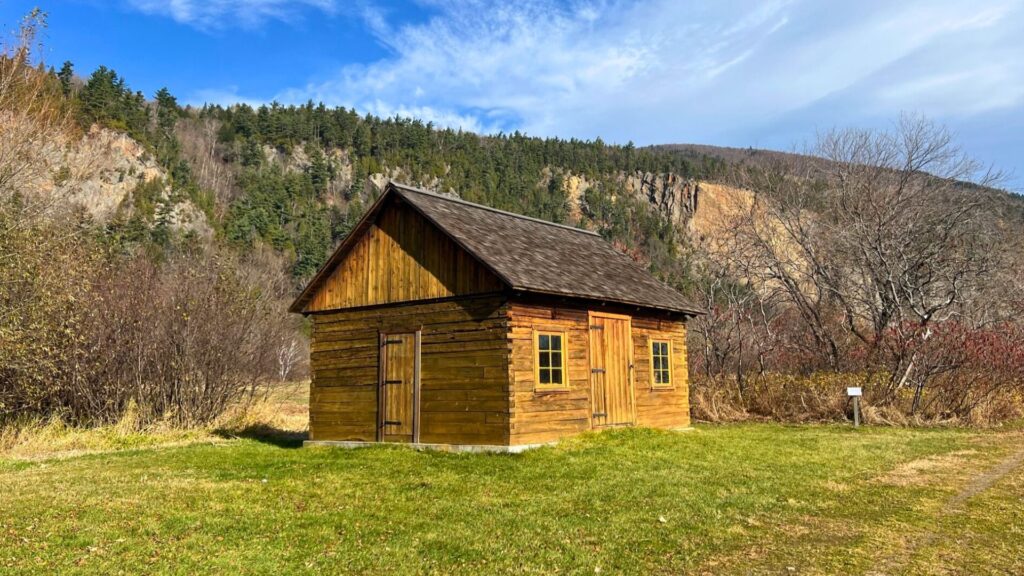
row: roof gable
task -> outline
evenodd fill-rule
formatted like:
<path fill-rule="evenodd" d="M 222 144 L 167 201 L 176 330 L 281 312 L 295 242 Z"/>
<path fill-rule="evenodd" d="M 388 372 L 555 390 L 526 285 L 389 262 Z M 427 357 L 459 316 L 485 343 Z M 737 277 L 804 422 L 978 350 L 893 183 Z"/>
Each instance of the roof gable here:
<path fill-rule="evenodd" d="M 593 232 L 510 213 L 402 185 L 390 183 L 381 197 L 292 306 L 292 311 L 303 311 L 312 294 L 339 262 L 353 236 L 362 234 L 376 219 L 383 203 L 393 195 L 399 197 L 512 290 L 604 301 L 691 314 L 700 313 L 682 295 L 658 280 L 627 256 L 616 250 L 599 235 Z"/>
<path fill-rule="evenodd" d="M 314 280 L 293 307 L 293 311 L 314 312 L 384 304 L 417 301 L 502 291 L 505 287 L 501 280 L 398 196 L 390 196 L 375 206 L 373 216 L 353 231 L 331 259 L 331 266 L 324 268 L 318 280 Z"/>

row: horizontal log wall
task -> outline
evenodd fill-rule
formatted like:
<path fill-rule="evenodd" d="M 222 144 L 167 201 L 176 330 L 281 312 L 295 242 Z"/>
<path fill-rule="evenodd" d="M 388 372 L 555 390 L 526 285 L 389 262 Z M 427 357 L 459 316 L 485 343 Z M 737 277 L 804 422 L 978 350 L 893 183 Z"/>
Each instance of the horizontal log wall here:
<path fill-rule="evenodd" d="M 509 306 L 509 336 L 511 359 L 509 364 L 511 425 L 510 442 L 514 445 L 548 442 L 588 430 L 592 427 L 588 308 L 584 305 L 565 302 L 552 304 L 533 299 L 526 301 L 512 301 Z M 634 364 L 634 385 L 637 425 L 664 428 L 679 428 L 689 426 L 688 382 L 686 358 L 685 326 L 682 321 L 661 319 L 633 311 L 629 312 L 601 307 L 601 311 L 631 314 L 632 318 L 632 338 Z M 567 363 L 569 388 L 563 391 L 537 391 L 535 379 L 535 350 L 532 336 L 534 330 L 564 330 L 567 335 L 568 356 Z M 672 389 L 656 389 L 652 387 L 649 344 L 651 337 L 672 341 L 672 372 L 674 383 Z"/>
<path fill-rule="evenodd" d="M 588 318 L 587 309 L 540 304 L 513 302 L 509 308 L 511 358 L 509 379 L 512 384 L 511 405 L 512 419 L 510 437 L 513 445 L 549 442 L 591 429 L 591 410 L 588 350 Z M 567 350 L 566 366 L 569 390 L 538 391 L 535 372 L 536 360 L 533 336 L 534 330 L 565 330 Z"/>
<path fill-rule="evenodd" d="M 402 305 L 314 314 L 311 361 L 310 438 L 314 440 L 347 440 L 372 441 L 376 440 L 378 367 L 378 336 L 380 332 L 408 332 L 422 329 L 420 416 L 420 441 L 424 443 L 508 445 L 509 423 L 507 307 L 502 297 L 492 296 L 430 303 Z"/>
<path fill-rule="evenodd" d="M 637 425 L 665 429 L 683 428 L 690 425 L 689 386 L 686 346 L 686 329 L 683 322 L 634 315 L 632 325 L 635 369 L 634 378 Z M 654 386 L 651 368 L 650 342 L 651 338 L 671 341 L 671 366 L 672 386 L 668 388 L 658 388 Z"/>

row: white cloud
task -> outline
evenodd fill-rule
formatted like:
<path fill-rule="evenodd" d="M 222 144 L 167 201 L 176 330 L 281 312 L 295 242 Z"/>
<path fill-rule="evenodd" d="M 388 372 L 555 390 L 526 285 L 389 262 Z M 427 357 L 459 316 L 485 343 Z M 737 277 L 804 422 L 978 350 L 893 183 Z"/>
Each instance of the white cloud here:
<path fill-rule="evenodd" d="M 239 26 L 246 28 L 256 27 L 269 19 L 289 21 L 294 20 L 302 9 L 314 8 L 329 13 L 336 12 L 336 0 L 125 0 L 129 6 L 145 13 L 169 17 L 178 22 L 204 29 L 218 29 Z"/>
<path fill-rule="evenodd" d="M 889 120 L 903 111 L 922 112 L 950 122 L 973 115 L 1024 111 L 1024 5 L 1024 0 L 995 0 L 982 6 L 974 0 L 866 0 L 852 4 L 794 0 L 685 3 L 674 0 L 576 0 L 567 4 L 553 0 L 419 0 L 427 16 L 410 22 L 407 15 L 361 3 L 356 11 L 388 56 L 373 62 L 345 65 L 333 74 L 275 93 L 278 101 L 298 103 L 311 99 L 383 115 L 411 115 L 443 125 L 483 131 L 523 129 L 526 133 L 648 143 L 694 141 L 720 144 L 789 147 L 795 135 L 811 135 L 817 127 Z M 243 4 L 263 18 L 279 17 L 285 3 L 269 0 L 253 3 L 220 1 L 204 5 L 209 12 L 238 12 Z M 204 20 L 194 12 L 199 3 L 178 1 L 181 19 Z M 337 9 L 331 1 L 308 0 L 304 3 L 328 11 Z"/>

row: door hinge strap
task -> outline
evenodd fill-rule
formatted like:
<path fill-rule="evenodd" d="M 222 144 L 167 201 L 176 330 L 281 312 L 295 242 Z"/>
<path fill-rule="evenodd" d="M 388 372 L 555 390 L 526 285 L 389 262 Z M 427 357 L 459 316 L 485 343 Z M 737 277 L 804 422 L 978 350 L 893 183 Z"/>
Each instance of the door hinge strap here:
<path fill-rule="evenodd" d="M 603 368 L 592 368 L 591 371 L 594 374 L 603 374 L 607 371 Z"/>
<path fill-rule="evenodd" d="M 594 412 L 593 417 L 607 417 L 607 413 L 595 413 Z"/>
<path fill-rule="evenodd" d="M 383 384 L 388 385 L 401 384 L 405 381 L 401 380 L 384 380 Z"/>
<path fill-rule="evenodd" d="M 382 425 L 384 426 L 395 425 L 402 425 L 402 421 L 391 421 L 385 420 Z"/>
<path fill-rule="evenodd" d="M 605 326 L 601 325 L 590 325 L 590 329 L 593 330 L 603 330 Z"/>
<path fill-rule="evenodd" d="M 400 339 L 395 339 L 397 340 L 386 340 L 384 341 L 384 345 L 396 344 L 400 344 L 404 342 L 404 341 Z"/>

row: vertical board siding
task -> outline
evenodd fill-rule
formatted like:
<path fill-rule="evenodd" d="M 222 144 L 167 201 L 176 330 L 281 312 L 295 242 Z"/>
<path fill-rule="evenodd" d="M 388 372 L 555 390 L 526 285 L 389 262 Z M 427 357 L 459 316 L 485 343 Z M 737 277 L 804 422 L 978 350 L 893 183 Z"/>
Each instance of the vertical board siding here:
<path fill-rule="evenodd" d="M 591 355 L 600 352 L 591 349 L 589 309 L 584 305 L 567 303 L 543 304 L 532 301 L 511 301 L 508 309 L 509 327 L 508 338 L 510 354 L 509 370 L 510 440 L 512 445 L 548 442 L 591 429 L 595 423 L 592 417 Z M 634 365 L 632 401 L 635 407 L 635 421 L 636 425 L 663 428 L 682 428 L 690 425 L 686 355 L 685 326 L 682 321 L 669 321 L 634 313 L 631 318 L 632 358 Z M 537 391 L 534 368 L 536 360 L 532 336 L 535 330 L 565 330 L 568 338 L 567 376 L 569 385 L 565 391 Z M 672 366 L 673 388 L 652 390 L 649 352 L 647 348 L 651 337 L 672 341 Z M 613 331 L 620 332 L 618 340 L 623 342 L 627 333 L 623 322 L 621 331 L 613 327 Z M 631 399 L 621 398 L 622 403 Z"/>
<path fill-rule="evenodd" d="M 595 427 L 608 426 L 630 425 L 635 423 L 634 414 L 633 386 L 631 368 L 632 341 L 630 335 L 631 318 L 615 318 L 591 314 L 589 319 L 590 327 L 590 367 L 600 371 L 591 375 L 591 388 L 594 410 L 593 423 Z"/>
<path fill-rule="evenodd" d="M 381 399 L 380 403 L 383 413 L 381 417 L 382 433 L 383 440 L 398 442 L 414 442 L 414 402 L 416 378 L 416 332 L 405 333 L 382 333 L 380 360 L 382 364 Z"/>
<path fill-rule="evenodd" d="M 503 287 L 500 280 L 428 221 L 409 207 L 396 201 L 384 206 L 377 220 L 352 247 L 331 275 L 326 279 L 305 308 L 305 312 L 318 312 L 355 307 L 443 298 L 500 291 Z"/>
<path fill-rule="evenodd" d="M 421 329 L 419 421 L 419 441 L 426 443 L 507 445 L 509 428 L 508 353 L 508 308 L 501 297 L 479 297 L 452 301 L 394 306 L 384 308 L 340 311 L 312 315 L 313 326 L 311 362 L 310 435 L 311 440 L 342 440 L 375 441 L 377 437 L 379 338 L 381 332 L 392 335 Z"/>

